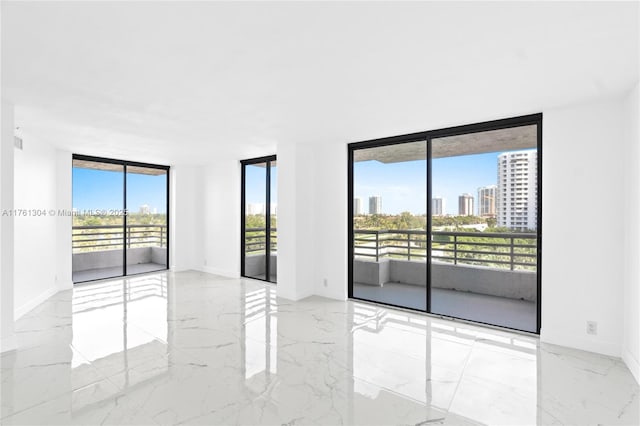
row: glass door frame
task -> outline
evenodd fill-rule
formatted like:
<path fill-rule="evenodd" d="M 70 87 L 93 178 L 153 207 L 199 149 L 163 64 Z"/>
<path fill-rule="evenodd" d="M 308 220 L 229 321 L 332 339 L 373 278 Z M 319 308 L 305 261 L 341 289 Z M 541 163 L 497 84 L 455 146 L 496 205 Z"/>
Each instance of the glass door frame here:
<path fill-rule="evenodd" d="M 432 315 L 437 317 L 452 318 L 460 321 L 483 324 L 498 328 L 513 330 L 524 333 L 539 335 L 541 327 L 542 285 L 542 140 L 542 113 L 527 115 L 445 128 L 352 143 L 348 143 L 347 170 L 348 175 L 347 192 L 347 217 L 348 295 L 349 299 L 385 305 Z M 432 139 L 519 127 L 529 125 L 536 125 L 537 151 L 537 233 L 536 320 L 536 332 L 532 333 L 518 329 L 454 317 L 432 312 L 431 303 L 431 297 L 432 227 L 432 148 Z M 427 235 L 426 280 L 426 311 L 412 308 L 355 297 L 353 276 L 354 270 L 354 240 L 355 236 L 353 223 L 354 217 L 354 152 L 361 149 L 373 148 L 422 141 L 426 141 L 427 147 L 427 178 L 426 211 L 427 215 L 426 228 Z"/>
<path fill-rule="evenodd" d="M 170 250 L 170 166 L 145 163 L 123 160 L 77 154 L 72 154 L 72 160 L 90 161 L 90 162 L 114 164 L 123 166 L 123 210 L 127 212 L 127 166 L 157 169 L 162 170 L 166 172 L 166 243 L 167 247 L 166 262 L 166 268 L 157 271 L 169 270 Z M 76 282 L 79 284 L 106 279 L 139 275 L 147 272 L 128 274 L 127 267 L 127 214 L 123 214 L 123 274 L 119 276 Z"/>
<path fill-rule="evenodd" d="M 241 277 L 254 279 L 271 283 L 276 284 L 278 280 L 274 281 L 270 281 L 271 234 L 271 163 L 277 161 L 277 155 L 268 155 L 270 156 L 259 157 L 240 161 L 241 167 L 241 215 L 240 238 L 241 246 L 240 255 Z M 265 279 L 247 276 L 245 272 L 245 250 L 246 246 L 245 241 L 246 203 L 246 166 L 255 165 L 255 164 L 265 163 L 266 172 L 265 175 L 265 261 Z"/>

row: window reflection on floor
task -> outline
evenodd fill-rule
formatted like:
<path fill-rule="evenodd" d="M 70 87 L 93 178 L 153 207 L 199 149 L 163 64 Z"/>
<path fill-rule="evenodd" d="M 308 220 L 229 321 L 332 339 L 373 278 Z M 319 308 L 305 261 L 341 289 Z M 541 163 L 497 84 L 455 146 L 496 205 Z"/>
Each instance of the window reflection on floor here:
<path fill-rule="evenodd" d="M 253 382 L 259 387 L 265 385 L 268 374 L 277 374 L 277 318 L 276 293 L 275 288 L 266 287 L 262 289 L 247 292 L 245 296 L 244 323 L 244 331 L 245 335 L 244 342 L 245 377 L 250 387 Z"/>
<path fill-rule="evenodd" d="M 165 275 L 154 275 L 79 286 L 74 289 L 73 310 L 73 337 L 71 346 L 74 352 L 72 366 L 78 377 L 84 377 L 88 374 L 82 369 L 90 363 L 100 370 L 114 375 L 112 379 L 117 386 L 129 387 L 167 372 L 169 365 L 167 354 L 167 279 Z"/>
<path fill-rule="evenodd" d="M 353 358 L 354 391 L 373 400 L 386 400 L 394 393 L 411 400 L 426 404 L 434 410 L 451 411 L 460 416 L 485 421 L 489 424 L 499 423 L 505 419 L 513 420 L 514 415 L 526 423 L 536 418 L 537 382 L 537 360 L 535 343 L 525 338 L 503 335 L 498 332 L 483 332 L 461 325 L 449 325 L 443 322 L 433 322 L 429 319 L 360 303 L 354 303 Z M 522 403 L 515 409 L 508 406 L 496 408 L 496 392 L 505 389 L 506 385 L 515 386 L 519 393 L 515 398 Z M 487 407 L 478 419 L 478 403 Z M 511 395 L 505 401 L 513 401 L 515 396 Z M 461 391 L 469 397 L 459 398 Z"/>

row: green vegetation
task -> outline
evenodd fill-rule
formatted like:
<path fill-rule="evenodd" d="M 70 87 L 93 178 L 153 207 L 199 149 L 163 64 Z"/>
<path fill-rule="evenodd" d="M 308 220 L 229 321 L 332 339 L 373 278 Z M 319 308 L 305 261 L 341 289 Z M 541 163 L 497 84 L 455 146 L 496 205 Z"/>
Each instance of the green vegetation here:
<path fill-rule="evenodd" d="M 124 222 L 124 217 L 120 215 L 73 215 L 73 226 L 89 226 L 112 225 L 122 225 Z M 128 224 L 153 224 L 162 225 L 166 224 L 166 214 L 152 214 L 130 213 L 127 216 L 127 220 Z"/>
<path fill-rule="evenodd" d="M 426 215 L 413 215 L 409 212 L 403 212 L 398 215 L 383 215 L 379 214 L 373 215 L 360 215 L 354 217 L 354 229 L 367 229 L 371 230 L 378 229 L 387 229 L 391 230 L 400 229 L 404 230 L 411 229 L 426 229 Z M 447 228 L 454 230 L 466 225 L 472 225 L 485 224 L 489 228 L 496 229 L 496 219 L 492 218 L 473 216 L 436 216 L 432 218 L 432 226 L 435 228 Z M 469 230 L 464 228 L 461 229 Z"/>
<path fill-rule="evenodd" d="M 245 216 L 245 228 L 265 228 L 266 224 L 266 219 L 265 215 L 259 214 L 250 214 Z M 270 221 L 271 223 L 271 227 L 273 228 L 277 226 L 277 218 L 275 215 L 271 215 Z"/>

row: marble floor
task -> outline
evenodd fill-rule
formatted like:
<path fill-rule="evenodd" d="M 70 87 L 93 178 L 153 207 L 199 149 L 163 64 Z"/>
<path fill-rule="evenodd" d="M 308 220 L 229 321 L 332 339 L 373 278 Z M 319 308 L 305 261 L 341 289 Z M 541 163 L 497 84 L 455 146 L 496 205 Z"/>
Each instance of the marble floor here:
<path fill-rule="evenodd" d="M 253 280 L 223 278 L 199 272 L 163 273 L 79 285 L 72 291 L 60 292 L 16 322 L 19 349 L 1 355 L 0 424 L 78 424 L 175 425 L 179 424 L 372 425 L 490 424 L 495 425 L 567 424 L 640 424 L 640 389 L 621 360 L 546 344 L 532 337 L 443 320 L 352 301 L 343 302 L 314 297 L 297 302 L 278 299 L 273 285 Z"/>

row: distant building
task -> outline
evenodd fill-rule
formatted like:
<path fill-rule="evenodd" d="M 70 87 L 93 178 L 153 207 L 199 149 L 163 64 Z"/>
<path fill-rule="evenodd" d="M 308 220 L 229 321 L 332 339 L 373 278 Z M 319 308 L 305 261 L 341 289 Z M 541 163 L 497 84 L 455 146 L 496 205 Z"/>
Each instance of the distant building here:
<path fill-rule="evenodd" d="M 354 198 L 353 213 L 355 215 L 361 215 L 363 214 L 362 209 L 362 198 Z"/>
<path fill-rule="evenodd" d="M 458 210 L 459 210 L 458 214 L 461 216 L 472 216 L 474 213 L 474 199 L 472 195 L 468 193 L 465 193 L 459 196 L 459 206 Z"/>
<path fill-rule="evenodd" d="M 381 196 L 372 196 L 370 197 L 369 198 L 369 214 L 381 214 L 382 210 L 382 200 Z"/>
<path fill-rule="evenodd" d="M 142 214 L 146 215 L 150 214 L 150 208 L 148 205 L 144 204 L 145 205 L 141 205 L 139 209 L 139 213 Z"/>
<path fill-rule="evenodd" d="M 498 192 L 496 200 L 497 226 L 518 230 L 532 230 L 537 229 L 537 151 L 532 150 L 503 153 L 498 156 Z"/>
<path fill-rule="evenodd" d="M 245 214 L 252 215 L 264 215 L 265 213 L 265 204 L 263 203 L 249 203 L 246 205 L 246 209 Z"/>
<path fill-rule="evenodd" d="M 496 217 L 496 197 L 497 185 L 490 185 L 488 186 L 478 188 L 478 216 L 485 217 Z"/>
<path fill-rule="evenodd" d="M 446 213 L 445 203 L 445 199 L 441 197 L 435 197 L 433 198 L 432 199 L 432 215 L 435 216 L 444 216 Z"/>

